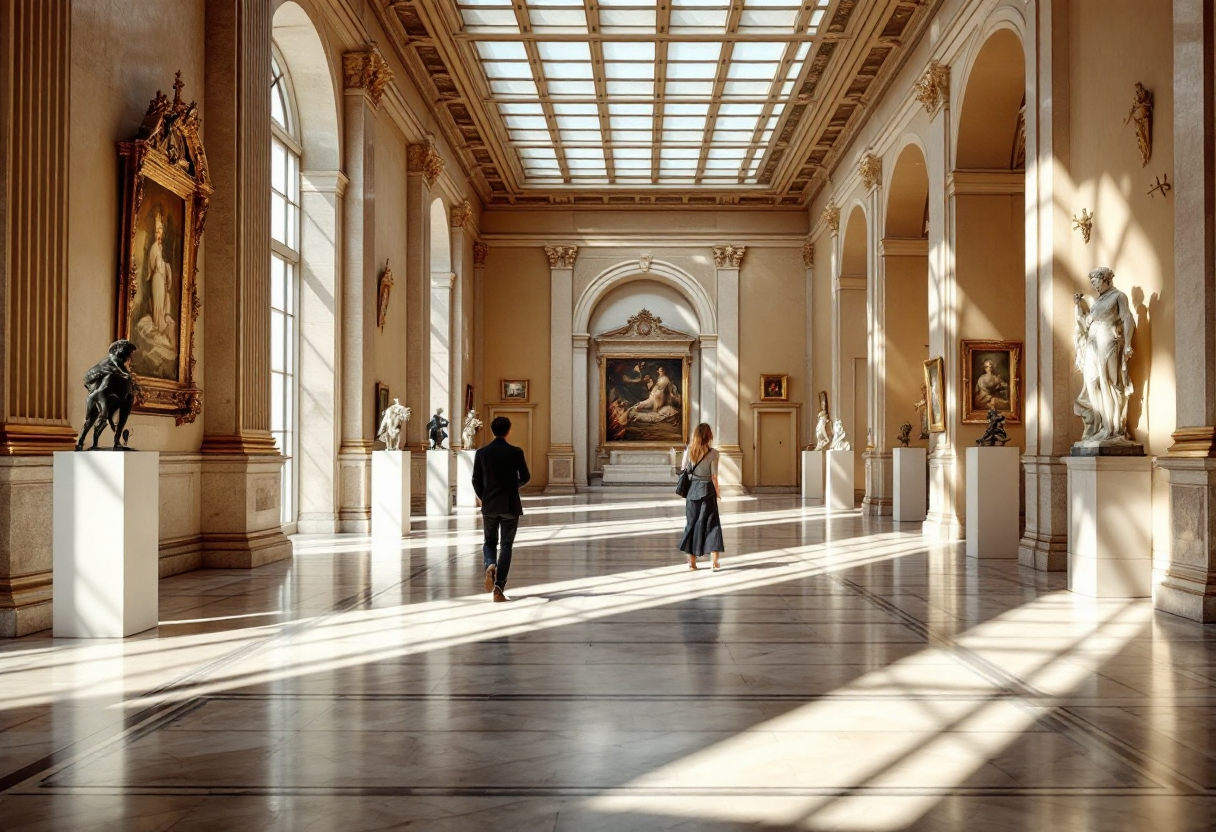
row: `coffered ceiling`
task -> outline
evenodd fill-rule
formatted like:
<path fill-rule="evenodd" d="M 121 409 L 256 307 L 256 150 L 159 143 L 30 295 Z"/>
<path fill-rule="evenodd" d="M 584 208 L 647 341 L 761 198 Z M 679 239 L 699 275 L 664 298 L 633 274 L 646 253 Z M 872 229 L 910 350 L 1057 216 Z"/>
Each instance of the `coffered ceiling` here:
<path fill-rule="evenodd" d="M 487 206 L 712 206 L 803 207 L 823 183 L 824 175 L 926 22 L 937 0 L 377 0 L 379 12 L 416 87 L 431 100 L 434 113 Z"/>

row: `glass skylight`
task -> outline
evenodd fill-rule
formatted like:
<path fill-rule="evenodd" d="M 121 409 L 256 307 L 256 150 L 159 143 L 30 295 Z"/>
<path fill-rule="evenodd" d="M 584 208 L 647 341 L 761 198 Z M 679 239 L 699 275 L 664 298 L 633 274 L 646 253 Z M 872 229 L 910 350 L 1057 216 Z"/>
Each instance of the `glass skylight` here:
<path fill-rule="evenodd" d="M 777 131 L 787 100 L 795 93 L 833 0 L 588 0 L 453 0 L 464 26 L 460 38 L 470 45 L 481 66 L 486 90 L 524 173 L 524 184 L 613 185 L 627 186 L 708 184 L 718 187 L 756 185 L 762 161 Z"/>

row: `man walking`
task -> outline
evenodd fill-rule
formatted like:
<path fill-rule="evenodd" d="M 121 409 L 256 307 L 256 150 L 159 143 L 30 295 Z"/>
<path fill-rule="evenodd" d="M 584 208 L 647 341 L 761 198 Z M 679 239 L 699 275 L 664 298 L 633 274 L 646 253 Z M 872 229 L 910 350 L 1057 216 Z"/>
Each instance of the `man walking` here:
<path fill-rule="evenodd" d="M 522 449 L 507 442 L 511 427 L 510 419 L 499 415 L 491 423 L 491 431 L 495 438 L 492 442 L 476 451 L 472 477 L 473 488 L 481 503 L 484 531 L 483 559 L 485 571 L 485 591 L 492 592 L 494 603 L 511 601 L 504 593 L 511 561 L 513 543 L 522 509 L 518 490 L 529 481 L 530 475 Z"/>

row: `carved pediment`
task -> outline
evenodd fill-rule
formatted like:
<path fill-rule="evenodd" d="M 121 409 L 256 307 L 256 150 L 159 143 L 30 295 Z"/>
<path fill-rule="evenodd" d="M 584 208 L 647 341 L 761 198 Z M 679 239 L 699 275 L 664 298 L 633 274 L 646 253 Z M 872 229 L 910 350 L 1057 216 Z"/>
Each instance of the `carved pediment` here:
<path fill-rule="evenodd" d="M 185 102 L 181 97 L 181 92 L 184 87 L 179 70 L 173 83 L 174 95 L 172 101 L 159 90 L 151 101 L 136 138 L 136 142 L 142 142 L 141 152 L 149 149 L 159 151 L 171 167 L 177 168 L 209 191 L 211 183 L 205 155 L 199 136 L 200 123 L 197 104 L 193 101 Z"/>
<path fill-rule="evenodd" d="M 629 318 L 626 326 L 602 333 L 595 339 L 598 341 L 607 339 L 618 340 L 686 340 L 690 341 L 695 340 L 695 336 L 664 326 L 660 317 L 654 315 L 644 307 L 640 312 Z"/>

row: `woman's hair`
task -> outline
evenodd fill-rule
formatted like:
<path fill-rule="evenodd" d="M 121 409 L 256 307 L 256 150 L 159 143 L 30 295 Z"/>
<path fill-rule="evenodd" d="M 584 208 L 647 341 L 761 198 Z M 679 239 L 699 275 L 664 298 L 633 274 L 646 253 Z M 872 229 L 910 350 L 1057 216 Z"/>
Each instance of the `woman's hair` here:
<path fill-rule="evenodd" d="M 699 423 L 694 430 L 689 447 L 689 457 L 695 467 L 711 449 L 711 444 L 713 436 L 710 426 L 706 423 Z"/>

